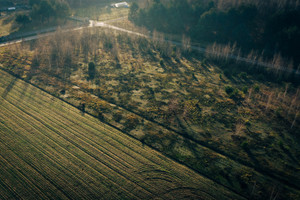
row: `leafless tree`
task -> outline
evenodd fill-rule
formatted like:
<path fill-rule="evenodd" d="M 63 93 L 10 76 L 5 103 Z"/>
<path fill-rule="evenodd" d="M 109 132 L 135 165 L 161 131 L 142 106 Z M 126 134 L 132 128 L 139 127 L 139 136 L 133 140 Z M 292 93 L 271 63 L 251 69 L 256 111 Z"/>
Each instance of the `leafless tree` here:
<path fill-rule="evenodd" d="M 271 102 L 273 98 L 273 92 L 271 92 L 268 96 L 268 98 L 266 106 L 266 110 L 268 110 L 270 106 Z"/>
<path fill-rule="evenodd" d="M 183 52 L 186 52 L 187 53 L 191 51 L 191 39 L 188 37 L 184 35 L 182 37 L 182 48 Z"/>

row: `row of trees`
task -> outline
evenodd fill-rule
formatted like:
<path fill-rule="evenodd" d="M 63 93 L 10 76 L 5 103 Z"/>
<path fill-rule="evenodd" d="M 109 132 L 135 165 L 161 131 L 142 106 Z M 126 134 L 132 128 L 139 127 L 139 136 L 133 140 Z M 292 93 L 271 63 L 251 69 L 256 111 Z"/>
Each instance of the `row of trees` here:
<path fill-rule="evenodd" d="M 292 4 L 287 1 L 267 1 L 271 4 L 260 3 L 253 0 L 245 1 L 249 4 L 243 4 L 239 1 L 223 1 L 203 1 L 185 0 L 177 1 L 173 0 L 163 3 L 159 0 L 153 0 L 151 4 L 145 8 L 141 8 L 135 3 L 131 6 L 129 19 L 138 25 L 145 26 L 149 29 L 178 34 L 184 34 L 191 37 L 194 40 L 205 42 L 232 43 L 236 42 L 238 47 L 242 47 L 243 52 L 248 52 L 253 49 L 264 51 L 265 57 L 271 57 L 276 53 L 280 53 L 285 57 L 293 58 L 297 67 L 300 62 L 300 57 L 298 49 L 300 42 L 300 12 L 300 6 L 296 2 Z"/>
<path fill-rule="evenodd" d="M 233 66 L 241 67 L 242 70 L 242 71 L 254 74 L 260 73 L 260 76 L 255 77 L 262 81 L 266 79 L 273 82 L 273 81 L 277 82 L 286 81 L 290 82 L 296 85 L 300 84 L 299 76 L 300 70 L 300 64 L 295 70 L 293 60 L 284 58 L 280 53 L 276 53 L 271 57 L 267 59 L 265 58 L 264 54 L 257 51 L 252 51 L 246 55 L 241 56 L 241 49 L 236 47 L 236 43 L 234 44 L 220 45 L 222 44 L 213 43 L 212 45 L 208 45 L 206 49 L 206 57 L 215 62 L 224 69 L 224 75 L 229 76 L 236 74 Z M 248 64 L 248 69 L 240 66 L 240 64 L 245 63 L 240 61 L 245 60 L 245 59 Z M 232 59 L 233 56 L 236 59 Z M 240 70 L 237 71 L 240 72 Z"/>

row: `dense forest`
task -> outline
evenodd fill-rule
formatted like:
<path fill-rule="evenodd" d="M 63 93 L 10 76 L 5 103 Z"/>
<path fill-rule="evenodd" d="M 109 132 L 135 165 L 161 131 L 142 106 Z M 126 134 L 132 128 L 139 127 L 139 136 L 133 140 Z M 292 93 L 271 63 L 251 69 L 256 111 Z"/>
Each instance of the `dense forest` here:
<path fill-rule="evenodd" d="M 88 5 L 95 4 L 101 2 L 112 2 L 109 0 L 61 0 L 58 2 L 66 2 L 72 7 L 86 6 Z M 0 3 L 1 7 L 4 6 L 8 6 L 25 5 L 35 3 L 41 2 L 41 0 L 0 0 Z M 50 3 L 54 2 L 54 0 L 49 0 Z"/>
<path fill-rule="evenodd" d="M 4 9 L 7 7 L 14 6 L 18 9 L 19 8 L 23 8 L 31 10 L 29 11 L 31 12 L 20 13 L 16 15 L 16 17 L 15 21 L 19 24 L 25 26 L 31 23 L 31 22 L 48 23 L 51 21 L 56 21 L 60 19 L 64 19 L 68 16 L 70 15 L 70 9 L 69 4 L 67 1 L 63 0 L 16 0 L 14 1 L 2 0 L 0 2 L 1 4 L 1 8 Z"/>
<path fill-rule="evenodd" d="M 167 33 L 180 34 L 188 35 L 192 40 L 201 42 L 210 43 L 215 42 L 223 44 L 234 43 L 245 52 L 249 52 L 253 49 L 261 52 L 266 57 L 271 57 L 275 54 L 280 54 L 286 59 L 290 59 L 294 60 L 294 66 L 297 67 L 300 62 L 300 57 L 298 49 L 300 42 L 300 6 L 299 1 L 274 1 L 276 0 L 262 1 L 251 0 L 245 1 L 209 1 L 183 0 L 179 1 L 175 0 L 166 1 L 154 0 L 148 1 L 148 5 L 144 8 L 139 8 L 138 4 L 133 4 L 130 11 L 129 19 L 136 24 L 140 26 L 144 26 L 151 30 L 155 30 Z"/>

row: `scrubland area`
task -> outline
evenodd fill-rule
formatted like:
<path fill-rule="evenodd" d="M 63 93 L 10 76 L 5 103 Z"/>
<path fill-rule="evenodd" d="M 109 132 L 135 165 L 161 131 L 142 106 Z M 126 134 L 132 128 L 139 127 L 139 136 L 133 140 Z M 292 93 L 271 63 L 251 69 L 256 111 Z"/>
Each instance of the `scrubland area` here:
<path fill-rule="evenodd" d="M 0 47 L 0 92 L 1 96 L 0 153 L 0 163 L 5 173 L 0 175 L 4 182 L 0 184 L 0 193 L 4 199 L 31 198 L 93 199 L 101 197 L 108 199 L 251 199 L 293 200 L 300 198 L 300 79 L 297 52 L 290 53 L 298 43 L 297 34 L 300 27 L 294 18 L 299 15 L 299 3 L 295 2 L 270 0 L 264 3 L 255 0 L 243 1 L 175 1 L 163 0 L 130 2 L 130 8 L 111 8 L 106 1 L 96 3 L 92 0 L 83 5 L 76 1 L 69 1 L 71 15 L 107 23 L 133 32 L 126 32 L 106 27 L 89 27 L 68 31 L 58 28 L 56 32 L 33 40 Z M 259 18 L 272 10 L 275 14 L 264 18 Z M 7 31 L 6 27 L 0 27 L 1 34 Z M 56 18 L 49 18 L 49 22 L 57 23 Z M 9 16 L 0 17 L 3 23 Z M 271 26 L 275 20 L 281 22 Z M 263 12 L 267 6 L 270 10 Z M 236 38 L 233 33 L 241 36 Z M 224 22 L 220 27 L 220 20 Z"/>
<path fill-rule="evenodd" d="M 85 110 L 99 119 L 116 127 L 146 144 L 162 152 L 220 183 L 244 195 L 251 194 L 255 198 L 264 198 L 270 196 L 273 190 L 292 199 L 299 193 L 288 187 L 297 187 L 299 162 L 299 146 L 298 142 L 299 126 L 299 89 L 291 84 L 279 84 L 275 82 L 262 80 L 254 74 L 236 71 L 236 63 L 224 60 L 235 71 L 229 72 L 217 66 L 218 60 L 181 48 L 168 43 L 164 43 L 99 28 L 95 28 L 71 33 L 59 32 L 45 39 L 3 48 L 0 57 L 3 68 L 80 108 L 84 105 Z"/>

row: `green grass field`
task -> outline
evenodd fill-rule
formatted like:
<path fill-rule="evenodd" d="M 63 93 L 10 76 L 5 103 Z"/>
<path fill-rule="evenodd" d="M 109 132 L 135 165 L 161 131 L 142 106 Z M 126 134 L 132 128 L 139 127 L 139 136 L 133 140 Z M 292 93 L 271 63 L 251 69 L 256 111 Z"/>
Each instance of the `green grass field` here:
<path fill-rule="evenodd" d="M 86 7 L 81 7 L 74 10 L 73 13 L 76 16 L 83 17 L 87 17 L 90 19 L 94 20 L 103 21 L 115 19 L 123 17 L 126 18 L 128 17 L 129 9 L 127 8 L 111 8 L 109 7 L 109 3 L 100 3 L 100 4 L 88 6 Z"/>
<path fill-rule="evenodd" d="M 5 14 L 7 13 L 3 14 L 3 16 L 1 16 L 0 21 L 0 37 L 3 36 L 9 35 L 11 33 L 19 30 L 19 26 L 18 28 L 14 23 L 15 17 L 15 15 L 11 14 Z"/>
<path fill-rule="evenodd" d="M 35 87 L 0 70 L 0 110 L 0 199 L 242 199 L 223 187 L 218 185 L 146 146 L 111 127 L 100 122 L 96 119 L 87 114 L 82 113 L 74 107 L 42 91 Z"/>

